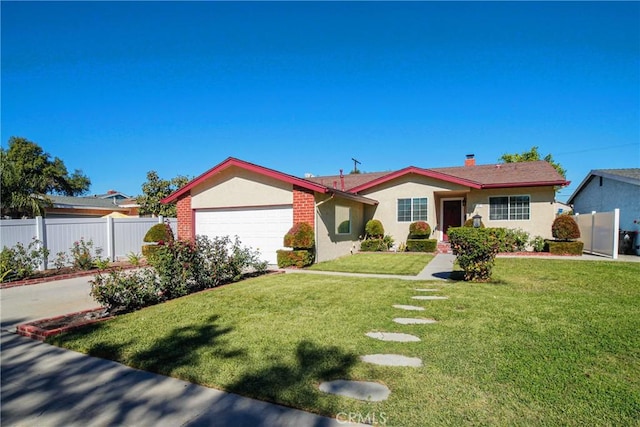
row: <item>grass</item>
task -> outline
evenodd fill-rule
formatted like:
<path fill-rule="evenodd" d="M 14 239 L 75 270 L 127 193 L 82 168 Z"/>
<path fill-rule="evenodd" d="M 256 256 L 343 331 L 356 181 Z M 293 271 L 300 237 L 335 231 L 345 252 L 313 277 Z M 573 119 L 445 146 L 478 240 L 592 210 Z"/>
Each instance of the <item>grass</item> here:
<path fill-rule="evenodd" d="M 638 284 L 639 263 L 506 259 L 497 259 L 493 283 L 481 284 L 409 281 L 292 274 L 259 277 L 165 303 L 49 339 L 51 343 L 144 369 L 249 396 L 327 415 L 350 413 L 374 416 L 392 426 L 487 425 L 636 425 L 640 414 L 640 288 Z M 384 382 L 392 391 L 388 400 L 374 404 L 318 392 L 319 382 L 339 378 Z M 359 354 L 396 353 L 423 359 L 422 368 L 382 367 L 360 362 Z M 392 322 L 393 317 L 412 317 L 417 313 L 393 309 L 392 304 L 424 305 L 428 310 L 419 315 L 439 320 L 433 325 L 402 325 Z M 416 334 L 423 340 L 418 343 L 381 342 L 364 336 L 370 331 L 390 331 Z M 419 287 L 438 288 L 449 300 L 419 301 L 410 299 Z"/>
<path fill-rule="evenodd" d="M 419 253 L 358 253 L 329 261 L 318 263 L 309 267 L 310 270 L 355 273 L 385 274 L 394 275 L 416 275 L 435 257 L 431 254 Z"/>

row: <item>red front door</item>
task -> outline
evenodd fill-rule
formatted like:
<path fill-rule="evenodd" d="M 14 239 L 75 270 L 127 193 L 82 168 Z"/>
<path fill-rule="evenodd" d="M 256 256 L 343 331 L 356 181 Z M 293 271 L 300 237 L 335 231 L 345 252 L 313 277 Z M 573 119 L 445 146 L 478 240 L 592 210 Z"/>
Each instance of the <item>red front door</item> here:
<path fill-rule="evenodd" d="M 449 227 L 460 227 L 462 224 L 462 200 L 447 200 L 443 202 L 443 224 L 442 228 L 443 232 L 443 240 L 448 241 L 447 231 Z"/>

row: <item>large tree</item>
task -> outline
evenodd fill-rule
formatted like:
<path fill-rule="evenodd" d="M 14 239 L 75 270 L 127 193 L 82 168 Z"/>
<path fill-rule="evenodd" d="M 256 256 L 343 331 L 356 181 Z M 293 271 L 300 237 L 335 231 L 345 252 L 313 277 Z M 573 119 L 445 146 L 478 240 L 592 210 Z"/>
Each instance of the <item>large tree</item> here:
<path fill-rule="evenodd" d="M 80 196 L 89 190 L 91 183 L 90 179 L 77 169 L 70 175 L 63 161 L 57 157 L 51 158 L 50 154 L 45 152 L 38 144 L 21 137 L 9 137 L 8 149 L 0 148 L 1 198 L 0 202 L 2 215 L 17 218 L 25 216 L 32 217 L 44 214 L 44 208 L 51 204 L 48 194 L 57 194 L 71 196 Z"/>
<path fill-rule="evenodd" d="M 542 160 L 546 161 L 552 165 L 558 172 L 562 177 L 566 178 L 566 170 L 558 163 L 554 161 L 551 154 L 548 154 L 542 159 L 537 146 L 533 146 L 530 150 L 522 153 L 508 154 L 503 154 L 499 160 L 505 163 L 525 162 Z"/>
<path fill-rule="evenodd" d="M 190 180 L 185 176 L 179 175 L 170 180 L 162 179 L 158 176 L 157 172 L 152 170 L 147 173 L 147 180 L 142 186 L 143 195 L 137 197 L 137 201 L 140 206 L 140 215 L 152 215 L 157 216 L 161 215 L 165 217 L 177 217 L 177 212 L 175 203 L 167 204 L 160 203 L 160 200 L 168 196 L 172 193 L 186 184 Z"/>

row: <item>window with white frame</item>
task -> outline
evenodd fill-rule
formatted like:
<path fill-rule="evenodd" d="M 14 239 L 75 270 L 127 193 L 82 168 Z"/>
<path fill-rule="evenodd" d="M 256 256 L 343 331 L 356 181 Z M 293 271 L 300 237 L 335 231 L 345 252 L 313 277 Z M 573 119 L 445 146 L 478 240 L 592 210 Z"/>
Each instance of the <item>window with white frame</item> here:
<path fill-rule="evenodd" d="M 397 222 L 404 222 L 427 221 L 427 198 L 405 198 L 397 200 Z"/>
<path fill-rule="evenodd" d="M 489 220 L 530 220 L 530 197 L 525 195 L 519 195 L 517 196 L 511 196 L 489 197 Z"/>

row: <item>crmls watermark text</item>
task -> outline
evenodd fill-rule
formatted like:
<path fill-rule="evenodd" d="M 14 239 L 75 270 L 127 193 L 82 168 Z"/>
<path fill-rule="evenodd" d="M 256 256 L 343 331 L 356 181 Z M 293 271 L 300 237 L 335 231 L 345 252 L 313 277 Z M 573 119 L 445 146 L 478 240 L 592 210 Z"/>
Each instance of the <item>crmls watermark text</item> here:
<path fill-rule="evenodd" d="M 367 424 L 374 425 L 386 425 L 387 421 L 387 415 L 383 412 L 370 412 L 366 413 L 352 412 L 339 412 L 336 417 L 336 419 L 340 424 L 357 423 Z"/>

